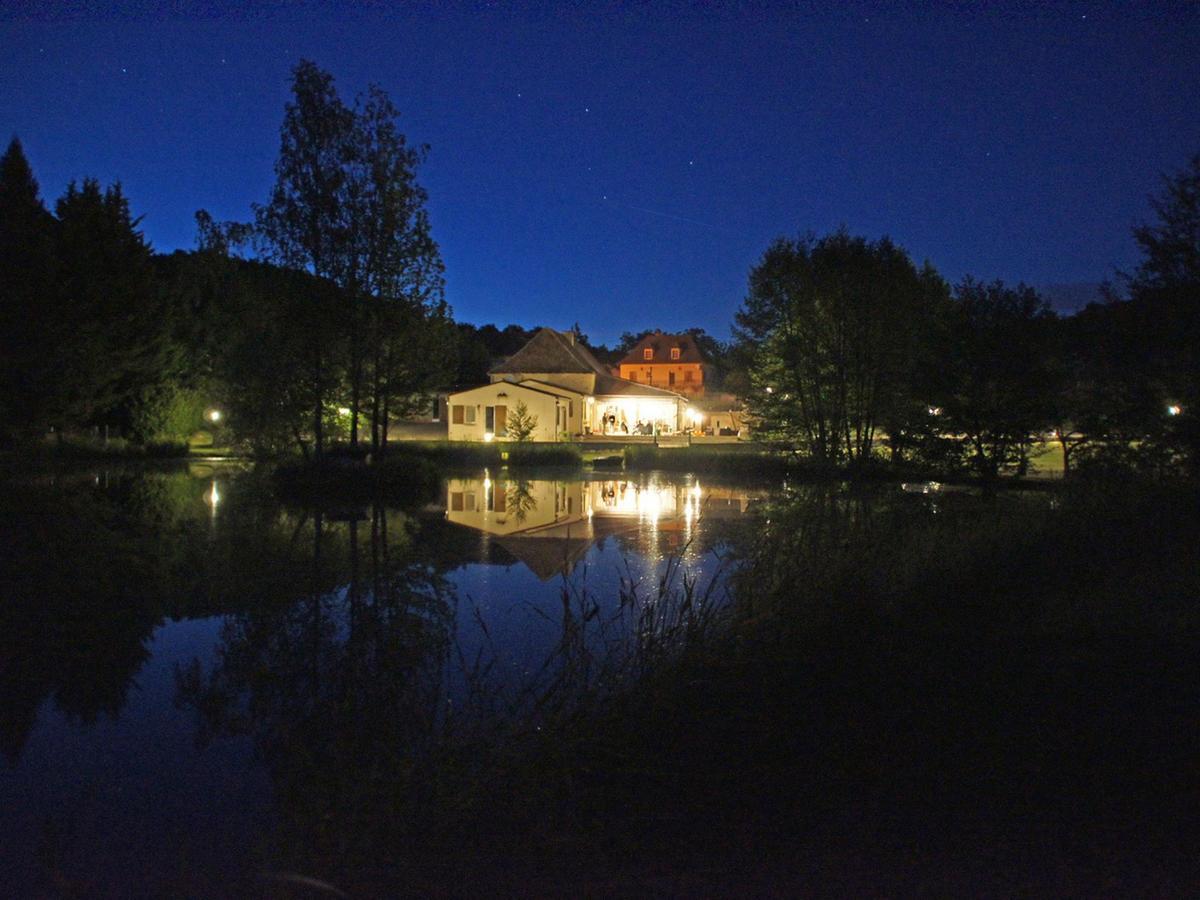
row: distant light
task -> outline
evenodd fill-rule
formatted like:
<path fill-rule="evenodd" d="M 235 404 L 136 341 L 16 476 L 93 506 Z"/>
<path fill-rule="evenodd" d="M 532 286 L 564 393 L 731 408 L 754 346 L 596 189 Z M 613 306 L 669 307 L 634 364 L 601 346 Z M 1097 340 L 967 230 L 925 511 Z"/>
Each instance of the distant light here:
<path fill-rule="evenodd" d="M 927 411 L 930 416 L 940 416 L 944 410 L 939 406 L 927 406 Z"/>
<path fill-rule="evenodd" d="M 1179 415 L 1182 411 L 1182 407 L 1177 404 L 1172 404 L 1167 407 L 1167 414 L 1173 416 Z"/>
<path fill-rule="evenodd" d="M 773 393 L 773 389 L 770 385 L 765 388 L 766 393 L 769 394 Z"/>
<path fill-rule="evenodd" d="M 349 407 L 339 406 L 337 409 L 338 414 L 342 416 L 348 416 L 351 411 Z"/>
<path fill-rule="evenodd" d="M 221 420 L 222 414 L 219 409 L 212 409 L 207 412 L 207 417 L 211 422 L 215 423 Z"/>

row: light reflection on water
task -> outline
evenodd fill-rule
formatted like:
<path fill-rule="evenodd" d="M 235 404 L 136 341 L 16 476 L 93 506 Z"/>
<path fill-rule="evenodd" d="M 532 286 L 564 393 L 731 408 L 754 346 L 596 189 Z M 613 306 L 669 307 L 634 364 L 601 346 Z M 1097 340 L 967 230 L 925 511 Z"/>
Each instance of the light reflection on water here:
<path fill-rule="evenodd" d="M 192 471 L 55 474 L 10 487 L 0 499 L 0 834 L 6 856 L 19 860 L 9 888 L 27 894 L 56 882 L 102 893 L 142 876 L 146 893 L 173 892 L 159 877 L 186 858 L 225 874 L 272 852 L 252 835 L 276 819 L 285 797 L 311 790 L 304 773 L 277 767 L 301 746 L 326 770 L 345 765 L 312 745 L 333 733 L 351 745 L 392 728 L 391 747 L 417 746 L 465 690 L 464 663 L 492 653 L 494 678 L 527 678 L 563 635 L 563 591 L 585 592 L 608 606 L 631 585 L 648 597 L 672 560 L 697 578 L 717 571 L 722 523 L 742 516 L 763 493 L 723 487 L 684 476 L 524 478 L 502 470 L 448 479 L 432 505 L 413 511 L 351 506 L 315 511 L 279 506 L 262 481 L 231 468 L 206 465 Z"/>

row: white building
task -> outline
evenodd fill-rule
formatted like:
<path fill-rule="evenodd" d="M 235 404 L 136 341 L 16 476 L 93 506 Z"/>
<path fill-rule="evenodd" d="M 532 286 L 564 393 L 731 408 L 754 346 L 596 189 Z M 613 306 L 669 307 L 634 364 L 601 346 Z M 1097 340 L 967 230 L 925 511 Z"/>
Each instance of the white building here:
<path fill-rule="evenodd" d="M 489 370 L 490 384 L 450 394 L 448 401 L 449 415 L 448 436 L 450 440 L 504 440 L 509 438 L 509 423 L 515 407 L 523 403 L 527 414 L 537 419 L 531 438 L 536 441 L 570 440 L 589 435 L 674 434 L 688 427 L 687 400 L 679 394 L 612 376 L 571 333 L 543 328 L 511 357 Z"/>

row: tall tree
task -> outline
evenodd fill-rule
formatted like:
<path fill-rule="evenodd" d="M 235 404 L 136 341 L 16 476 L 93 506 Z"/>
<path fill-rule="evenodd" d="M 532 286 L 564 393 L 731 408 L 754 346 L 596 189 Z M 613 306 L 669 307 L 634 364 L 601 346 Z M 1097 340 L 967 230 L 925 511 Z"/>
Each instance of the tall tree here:
<path fill-rule="evenodd" d="M 407 397 L 428 388 L 430 380 L 446 380 L 450 367 L 428 363 L 452 359 L 453 337 L 441 334 L 437 325 L 450 314 L 444 300 L 443 264 L 438 246 L 433 239 L 426 207 L 427 195 L 415 175 L 429 148 L 410 145 L 397 126 L 399 113 L 383 90 L 373 84 L 356 104 L 350 158 L 351 234 L 357 260 L 354 271 L 360 274 L 354 286 L 365 303 L 356 302 L 351 345 L 351 440 L 356 442 L 366 369 L 369 365 L 372 448 L 377 450 L 386 437 L 388 417 Z M 432 355 L 419 359 L 409 357 L 434 334 L 447 342 L 441 349 L 430 347 Z"/>
<path fill-rule="evenodd" d="M 285 107 L 279 156 L 275 166 L 276 182 L 267 205 L 255 207 L 258 231 L 269 257 L 286 267 L 304 270 L 341 287 L 349 286 L 352 299 L 357 291 L 356 257 L 351 251 L 350 203 L 347 158 L 353 138 L 354 116 L 337 95 L 332 76 L 310 61 L 302 60 L 292 72 L 292 99 Z M 334 383 L 330 373 L 341 335 L 330 334 L 312 344 L 309 366 L 311 425 L 317 455 L 323 453 L 325 407 Z"/>
<path fill-rule="evenodd" d="M 373 446 L 380 446 L 392 400 L 422 389 L 426 383 L 401 358 L 416 341 L 413 331 L 448 315 L 443 296 L 442 261 L 430 230 L 424 191 L 416 180 L 416 170 L 427 149 L 410 146 L 397 127 L 398 112 L 385 93 L 374 85 L 350 109 L 339 98 L 331 75 L 305 59 L 293 70 L 293 99 L 285 109 L 275 187 L 269 204 L 256 210 L 258 229 L 271 256 L 285 266 L 304 269 L 338 287 L 344 309 L 335 329 L 312 347 L 312 429 L 318 455 L 324 448 L 324 412 L 335 384 L 332 374 L 343 346 L 350 398 L 351 442 L 357 444 L 360 418 L 369 398 Z"/>
<path fill-rule="evenodd" d="M 1200 157 L 1197 153 L 1183 170 L 1165 178 L 1161 194 L 1150 198 L 1157 221 L 1134 228 L 1134 237 L 1144 256 L 1129 281 L 1131 304 L 1142 327 L 1129 336 L 1143 348 L 1149 364 L 1145 373 L 1153 383 L 1159 396 L 1157 415 L 1161 425 L 1161 448 L 1185 462 L 1195 472 L 1200 472 L 1200 356 Z"/>
<path fill-rule="evenodd" d="M 823 238 L 777 239 L 750 274 L 749 292 L 737 316 L 735 334 L 752 359 L 750 410 L 760 421 L 760 433 L 826 461 L 863 460 L 871 455 L 880 424 L 901 399 L 908 363 L 922 334 L 921 326 L 936 299 L 937 282 L 919 273 L 905 252 L 885 238 L 874 243 L 841 230 Z"/>
<path fill-rule="evenodd" d="M 178 359 L 170 330 L 171 320 L 151 264 L 152 251 L 139 230 L 119 183 L 102 190 L 97 180 L 85 179 L 80 186 L 72 183 L 56 204 L 59 238 L 58 243 L 61 345 L 47 377 L 56 389 L 55 404 L 58 422 L 122 422 L 122 408 L 171 370 Z"/>
<path fill-rule="evenodd" d="M 1053 420 L 1052 394 L 1049 390 L 1054 317 L 1045 301 L 1032 289 L 1022 284 L 1013 289 L 998 281 L 987 285 L 967 277 L 954 290 L 953 340 L 943 364 L 949 374 L 952 388 L 944 403 L 946 428 L 966 436 L 978 474 L 992 478 L 1009 465 L 1024 470 L 1032 434 Z"/>
<path fill-rule="evenodd" d="M 5 361 L 0 367 L 0 430 L 26 431 L 38 421 L 37 374 L 45 355 L 54 346 L 50 315 L 54 306 L 56 271 L 54 247 L 56 222 L 42 203 L 38 185 L 19 140 L 14 136 L 0 162 L 0 356 Z"/>

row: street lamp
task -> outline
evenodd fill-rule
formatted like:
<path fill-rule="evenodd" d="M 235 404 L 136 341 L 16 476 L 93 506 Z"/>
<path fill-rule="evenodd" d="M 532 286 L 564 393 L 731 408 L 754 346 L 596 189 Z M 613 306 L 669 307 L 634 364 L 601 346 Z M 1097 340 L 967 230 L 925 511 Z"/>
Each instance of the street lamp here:
<path fill-rule="evenodd" d="M 218 423 L 222 417 L 221 411 L 217 409 L 211 409 L 207 411 L 206 416 L 212 424 Z"/>

